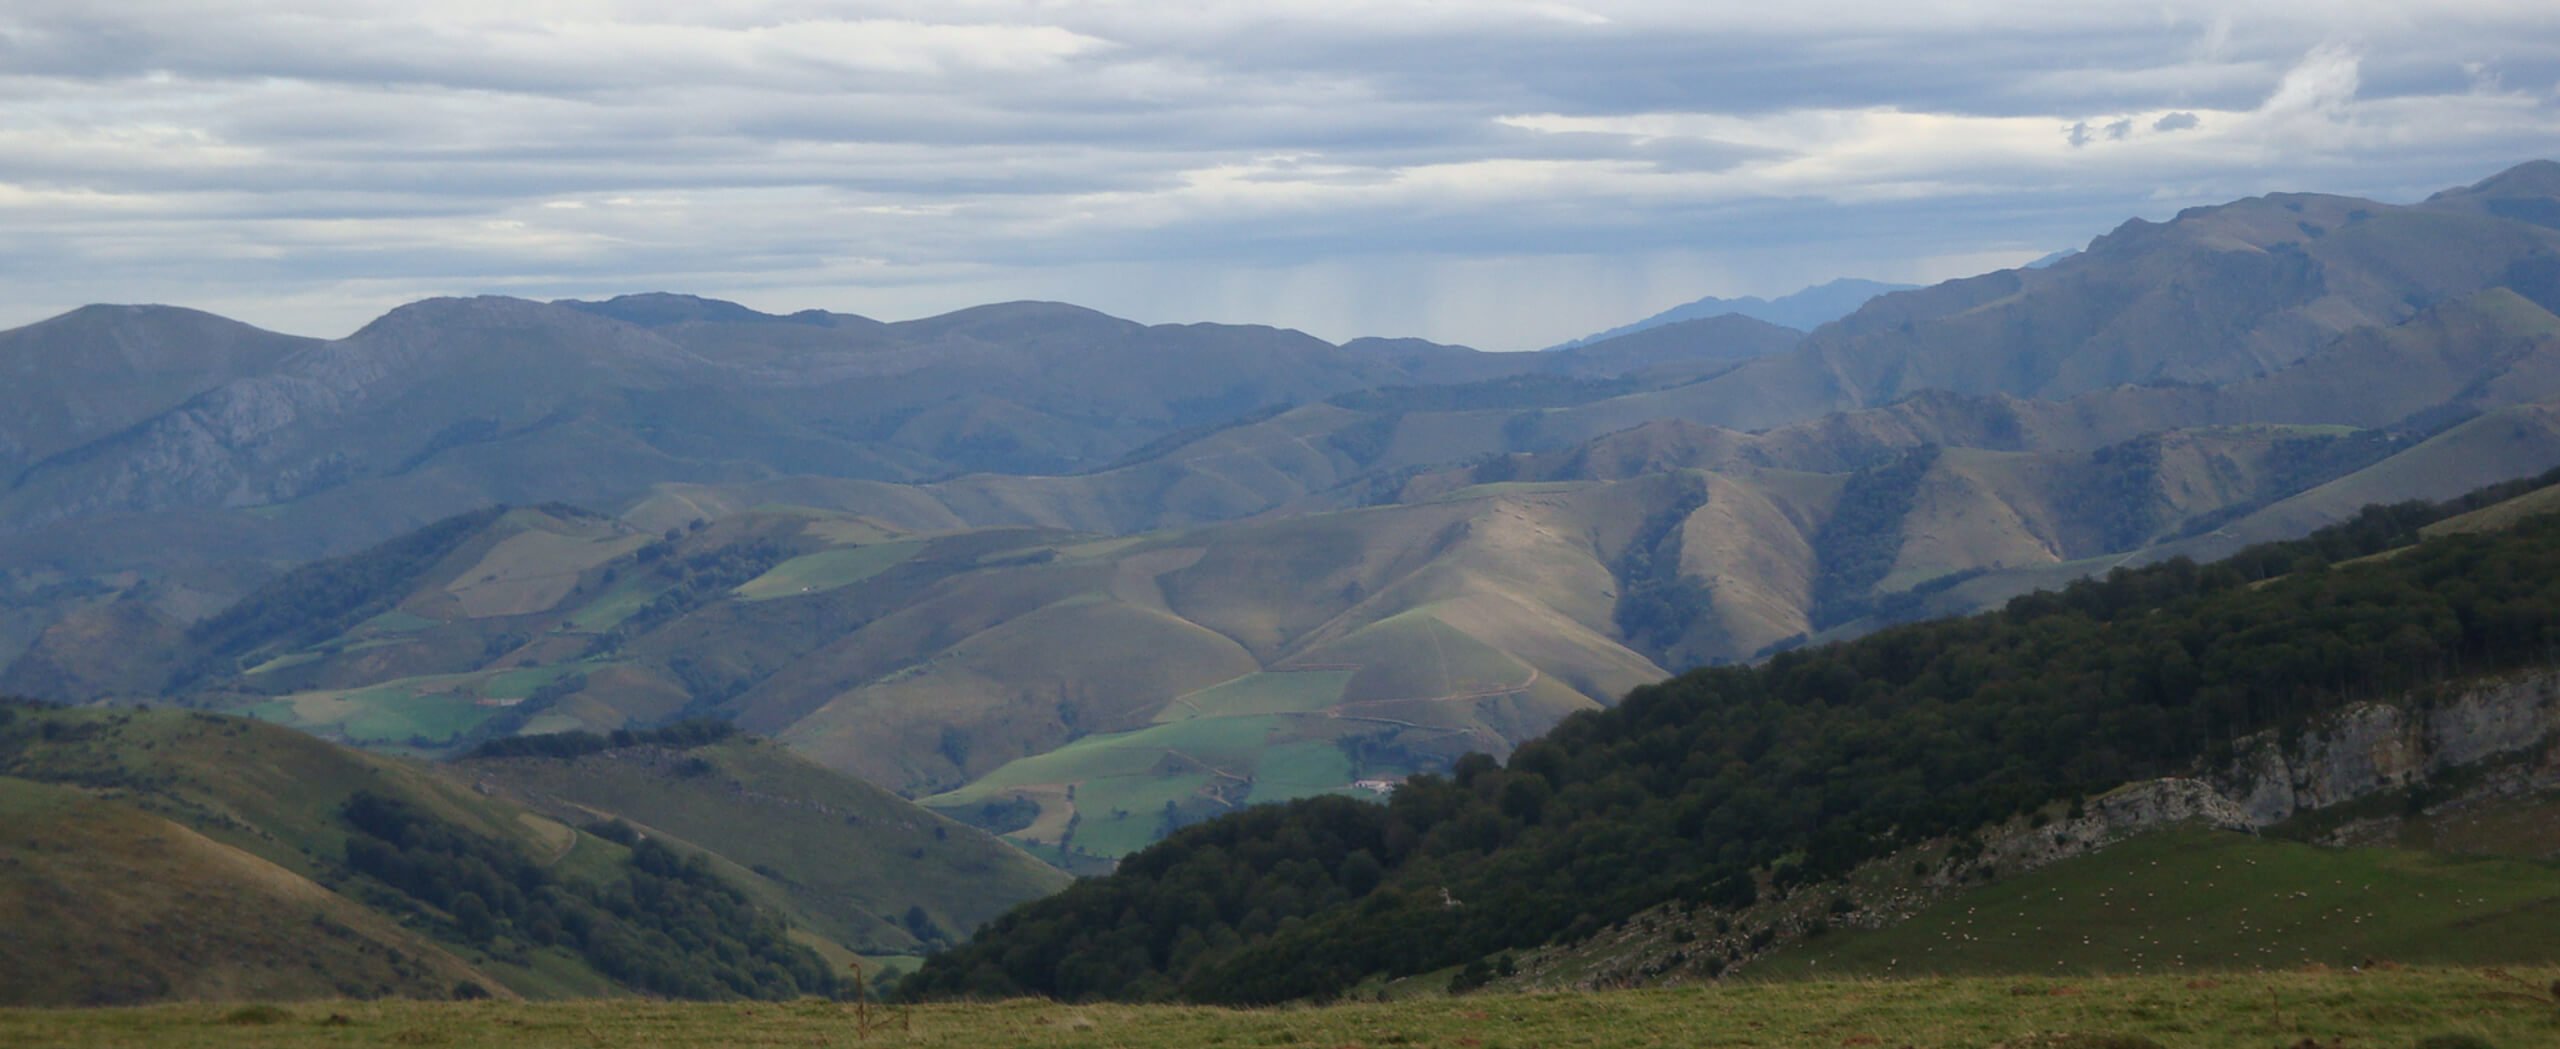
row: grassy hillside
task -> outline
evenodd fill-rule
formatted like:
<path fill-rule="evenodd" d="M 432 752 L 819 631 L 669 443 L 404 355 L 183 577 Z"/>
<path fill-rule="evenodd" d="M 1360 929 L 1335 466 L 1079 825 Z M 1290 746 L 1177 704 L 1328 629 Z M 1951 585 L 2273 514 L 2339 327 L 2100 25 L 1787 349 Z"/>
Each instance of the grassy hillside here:
<path fill-rule="evenodd" d="M 694 856 L 627 835 L 599 837 L 473 790 L 433 768 L 337 746 L 283 728 L 196 712 L 47 708 L 15 702 L 0 707 L 0 783 L 31 828 L 62 827 L 64 840 L 11 839 L 11 886 L 22 896 L 14 941 L 8 985 L 83 1000 L 95 992 L 134 999 L 177 995 L 454 993 L 464 978 L 487 990 L 546 997 L 647 993 L 685 997 L 782 997 L 834 988 L 826 963 L 789 941 L 785 928 Z M 61 955 L 77 956 L 76 972 L 132 974 L 89 984 L 55 979 L 40 968 Z M 226 975 L 224 946 L 251 954 L 235 975 Z M 269 973 L 298 964 L 308 972 Z"/>
<path fill-rule="evenodd" d="M 570 823 L 620 819 L 654 835 L 669 836 L 727 859 L 820 936 L 868 954 L 919 953 L 928 943 L 961 937 L 1005 908 L 1063 887 L 1065 875 L 973 829 L 927 813 L 890 793 L 808 762 L 772 742 L 743 736 L 680 751 L 654 746 L 620 747 L 568 758 L 526 756 L 461 760 L 453 769 L 469 781 Z"/>
<path fill-rule="evenodd" d="M 295 999 L 387 996 L 442 999 L 465 983 L 503 990 L 505 985 L 422 936 L 247 850 L 221 843 L 134 804 L 97 797 L 74 788 L 0 776 L 0 819 L 11 835 L 0 851 L 0 919 L 0 998 L 13 1005 L 113 1005 L 168 999 Z"/>
<path fill-rule="evenodd" d="M 1836 930 L 1751 964 L 1754 979 L 2043 973 L 2059 976 L 2170 971 L 2241 971 L 2322 965 L 2341 971 L 2378 964 L 2547 965 L 2560 941 L 2560 864 L 2380 848 L 2337 849 L 2221 831 L 2190 829 L 2149 834 L 1964 893 L 1881 930 Z"/>
<path fill-rule="evenodd" d="M 0 1010 L 0 1039 L 18 1044 L 129 1049 L 232 1044 L 245 1037 L 278 1047 L 436 1044 L 462 1049 L 629 1044 L 858 1044 L 929 1049 L 1006 1049 L 1012 1047 L 1171 1049 L 1213 1045 L 1377 1045 L 1448 1047 L 1910 1046 L 1919 1049 L 2225 1049 L 2235 1046 L 2353 1045 L 2387 1049 L 2521 1049 L 2560 1040 L 2560 1021 L 2544 988 L 2560 971 L 2405 968 L 2384 972 L 2260 971 L 2205 980 L 2182 976 L 1819 981 L 1583 994 L 1502 994 L 1277 1010 L 1011 1002 L 873 1008 L 817 1002 L 753 1008 L 655 1003 L 471 1004 L 323 1003 L 252 1013 L 227 1007 L 161 1006 L 129 1010 Z"/>
<path fill-rule="evenodd" d="M 150 825 L 164 821 L 265 866 L 281 881 L 349 889 L 343 861 L 352 831 L 340 817 L 346 802 L 363 791 L 399 797 L 470 833 L 589 876 L 609 873 L 620 850 L 554 822 L 479 796 L 421 766 L 334 746 L 303 734 L 239 719 L 176 711 L 135 712 L 10 706 L 0 776 L 15 782 L 102 792 L 95 804 L 130 813 L 121 821 L 101 821 L 96 833 L 120 832 L 89 843 L 109 856 L 150 847 L 141 843 L 169 835 Z M 614 983 L 568 957 L 547 951 L 514 956 L 475 950 L 429 916 L 405 930 L 489 977 L 484 986 L 538 996 L 611 992 Z M 207 964 L 211 955 L 154 958 L 161 941 L 87 937 L 102 931 L 73 925 L 49 938 L 139 969 L 193 969 Z M 75 898 L 95 893 L 106 899 L 150 893 L 148 867 L 74 887 Z M 182 920 L 220 923 L 216 897 L 179 899 Z M 377 910 L 373 922 L 389 925 L 390 918 Z M 340 993 L 323 984 L 317 993 Z"/>

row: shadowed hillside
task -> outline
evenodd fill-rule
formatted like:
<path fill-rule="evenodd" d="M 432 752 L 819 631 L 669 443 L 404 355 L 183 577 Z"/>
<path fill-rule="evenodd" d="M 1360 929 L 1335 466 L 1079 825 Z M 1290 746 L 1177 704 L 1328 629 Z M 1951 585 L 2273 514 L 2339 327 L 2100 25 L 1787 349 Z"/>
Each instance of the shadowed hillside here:
<path fill-rule="evenodd" d="M 831 993 L 854 948 L 885 955 L 916 950 L 916 935 L 896 924 L 911 907 L 926 917 L 913 925 L 964 931 L 989 907 L 1045 892 L 1062 880 L 1008 847 L 865 788 L 770 755 L 771 747 L 687 728 L 640 735 L 592 760 L 630 762 L 641 748 L 664 755 L 688 788 L 729 787 L 693 804 L 691 818 L 663 809 L 643 785 L 629 784 L 615 806 L 528 808 L 487 791 L 502 769 L 449 770 L 336 746 L 298 732 L 206 712 L 63 709 L 12 700 L 0 706 L 0 805 L 14 831 L 0 863 L 0 906 L 12 930 L 0 952 L 0 982 L 18 1004 L 91 1004 L 185 998 L 523 995 L 544 998 L 634 994 L 689 998 L 782 998 Z M 817 824 L 765 812 L 748 796 L 757 787 L 794 790 L 794 811 L 849 806 Z M 615 818 L 624 806 L 678 825 L 706 821 L 688 837 L 639 831 Z M 580 775 L 537 780 L 575 796 Z M 742 860 L 700 850 L 708 840 L 742 850 Z M 808 861 L 757 850 L 820 849 Z M 514 758 L 498 765 L 538 772 L 542 762 Z"/>
<path fill-rule="evenodd" d="M 817 934 L 873 955 L 921 953 L 927 945 L 959 939 L 1010 905 L 1061 889 L 1068 879 L 1017 849 L 927 813 L 878 788 L 810 764 L 769 741 L 733 735 L 714 744 L 677 749 L 651 745 L 615 746 L 600 736 L 591 752 L 549 757 L 539 751 L 509 756 L 477 756 L 454 765 L 458 775 L 562 821 L 582 824 L 611 818 L 718 855 L 758 892 L 773 894 Z"/>

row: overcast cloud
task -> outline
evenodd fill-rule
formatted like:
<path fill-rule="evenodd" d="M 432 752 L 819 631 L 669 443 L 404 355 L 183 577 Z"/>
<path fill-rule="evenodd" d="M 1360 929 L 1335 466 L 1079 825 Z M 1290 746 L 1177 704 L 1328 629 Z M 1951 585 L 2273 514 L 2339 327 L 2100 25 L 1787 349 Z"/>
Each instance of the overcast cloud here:
<path fill-rule="evenodd" d="M 1271 322 L 1327 336 L 1414 335 L 1497 348 L 1544 346 L 1703 295 L 1775 294 L 1840 275 L 1923 282 L 2017 264 L 2143 217 L 2270 190 L 2317 190 L 2404 201 L 2560 150 L 2560 22 L 2542 2 L 2049 4 L 1916 0 L 1741 5 L 1349 0 L 1237 3 L 438 2 L 133 3 L 14 0 L 0 10 L 0 327 L 97 301 L 188 304 L 298 334 L 340 335 L 395 304 L 430 295 L 493 292 L 544 298 L 677 289 L 781 311 L 820 307 L 898 319 L 1016 297 L 1065 299 L 1141 320 Z"/>

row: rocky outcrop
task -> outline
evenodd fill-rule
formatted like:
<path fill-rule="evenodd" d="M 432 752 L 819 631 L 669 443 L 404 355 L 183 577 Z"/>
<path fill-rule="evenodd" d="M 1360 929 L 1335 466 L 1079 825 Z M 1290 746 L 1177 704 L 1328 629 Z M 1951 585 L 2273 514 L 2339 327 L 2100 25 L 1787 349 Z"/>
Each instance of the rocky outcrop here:
<path fill-rule="evenodd" d="M 2444 772 L 2508 756 L 2546 753 L 2560 734 L 2560 674 L 2544 672 L 2470 686 L 2448 697 L 2413 696 L 2397 704 L 2370 703 L 2354 705 L 2296 733 L 2262 733 L 2241 740 L 2233 764 L 2212 777 L 2216 789 L 2240 808 L 2245 826 L 2260 827 L 2384 791 L 2423 785 Z M 2560 776 L 2552 761 L 2542 760 L 2546 775 Z"/>
<path fill-rule="evenodd" d="M 1777 892 L 1765 883 L 1759 900 L 1739 913 L 1657 906 L 1580 943 L 1526 951 L 1506 988 L 1615 987 L 1715 980 L 1823 929 L 1889 927 L 1990 880 L 2012 877 L 2164 827 L 2196 823 L 2236 831 L 2258 831 L 2298 816 L 2395 790 L 2427 787 L 2430 814 L 2501 797 L 2560 789 L 2560 669 L 2521 674 L 2347 707 L 2295 732 L 2263 733 L 2237 740 L 2232 758 L 2220 767 L 2132 783 L 2083 800 L 2056 818 L 2057 805 L 1957 839 L 1937 839 L 1866 863 L 1849 875 L 1807 891 Z M 2399 819 L 2393 814 L 2323 826 L 2321 840 L 2336 844 L 2374 843 Z"/>
<path fill-rule="evenodd" d="M 2538 672 L 2465 686 L 2452 694 L 2420 693 L 2393 703 L 2356 703 L 2296 732 L 2265 732 L 2238 740 L 2234 758 L 2222 768 L 2132 783 L 2086 801 L 2069 817 L 2034 826 L 2024 819 L 1982 836 L 1982 851 L 1968 864 L 1948 864 L 1927 879 L 1937 888 L 1954 886 L 1985 871 L 2027 871 L 2167 825 L 2192 822 L 2254 832 L 2292 818 L 2388 791 L 2427 786 L 2446 773 L 2502 762 L 2497 775 L 2471 777 L 2469 793 L 2505 796 L 2560 788 L 2560 672 Z"/>

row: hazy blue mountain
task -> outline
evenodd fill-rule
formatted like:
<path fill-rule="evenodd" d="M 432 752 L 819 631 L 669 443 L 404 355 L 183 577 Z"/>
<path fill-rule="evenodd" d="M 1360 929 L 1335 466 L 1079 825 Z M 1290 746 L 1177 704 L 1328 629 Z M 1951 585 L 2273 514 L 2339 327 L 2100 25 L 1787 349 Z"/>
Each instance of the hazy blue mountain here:
<path fill-rule="evenodd" d="M 1674 323 L 1734 314 L 1805 332 L 1847 315 L 1876 295 L 1911 289 L 1918 286 L 1844 277 L 1770 300 L 1752 296 L 1728 299 L 1709 296 L 1670 309 L 1638 321 L 1554 346 L 1551 350 L 1570 349 Z"/>

